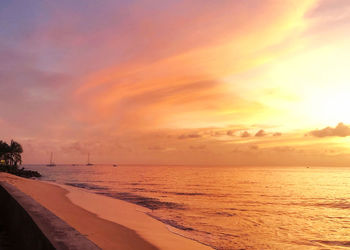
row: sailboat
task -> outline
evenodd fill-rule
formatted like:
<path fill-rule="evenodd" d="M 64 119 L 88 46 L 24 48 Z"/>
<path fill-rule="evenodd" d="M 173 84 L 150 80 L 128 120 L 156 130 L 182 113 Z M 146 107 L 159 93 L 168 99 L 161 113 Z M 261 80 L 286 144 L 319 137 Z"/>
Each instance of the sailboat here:
<path fill-rule="evenodd" d="M 52 167 L 57 165 L 53 162 L 53 154 L 51 151 L 50 162 L 50 163 L 45 166 Z"/>
<path fill-rule="evenodd" d="M 90 163 L 90 155 L 88 152 L 88 161 L 86 165 L 87 166 L 91 166 L 95 164 Z"/>

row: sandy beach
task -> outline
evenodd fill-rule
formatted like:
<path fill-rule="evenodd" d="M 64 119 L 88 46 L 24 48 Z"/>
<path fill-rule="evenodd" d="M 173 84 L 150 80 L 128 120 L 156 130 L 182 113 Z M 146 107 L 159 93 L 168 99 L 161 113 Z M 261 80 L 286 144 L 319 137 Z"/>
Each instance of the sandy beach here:
<path fill-rule="evenodd" d="M 185 238 L 170 231 L 168 226 L 154 219 L 146 214 L 148 209 L 123 201 L 82 191 L 76 188 L 62 185 L 57 185 L 36 180 L 26 179 L 4 173 L 0 173 L 0 180 L 8 182 L 30 196 L 42 205 L 51 211 L 96 244 L 103 249 L 189 249 L 211 249 L 211 248 L 192 240 Z"/>

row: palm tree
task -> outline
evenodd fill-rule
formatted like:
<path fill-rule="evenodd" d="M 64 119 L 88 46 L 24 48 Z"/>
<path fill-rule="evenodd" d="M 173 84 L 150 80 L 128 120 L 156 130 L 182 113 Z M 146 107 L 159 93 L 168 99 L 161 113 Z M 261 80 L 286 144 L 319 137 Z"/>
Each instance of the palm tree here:
<path fill-rule="evenodd" d="M 22 147 L 18 142 L 11 140 L 11 142 L 9 146 L 5 141 L 0 141 L 0 162 L 1 164 L 5 164 L 11 166 L 17 166 L 17 165 L 22 163 L 21 154 L 23 152 L 23 148 Z"/>
<path fill-rule="evenodd" d="M 41 177 L 41 174 L 36 171 L 28 170 L 23 169 L 25 168 L 18 169 L 18 165 L 22 163 L 21 153 L 23 152 L 23 149 L 21 145 L 17 142 L 13 140 L 12 139 L 10 145 L 5 142 L 1 140 L 0 141 L 0 172 L 5 172 L 19 176 L 28 178 L 35 177 Z"/>
<path fill-rule="evenodd" d="M 12 140 L 11 141 L 9 148 L 10 146 L 10 158 L 12 163 L 11 165 L 17 166 L 17 165 L 22 163 L 21 153 L 23 153 L 23 149 L 21 145 L 17 142 Z"/>
<path fill-rule="evenodd" d="M 0 141 L 0 163 L 3 164 L 7 164 L 7 156 L 10 150 L 10 149 L 9 145 L 5 142 L 1 140 Z"/>

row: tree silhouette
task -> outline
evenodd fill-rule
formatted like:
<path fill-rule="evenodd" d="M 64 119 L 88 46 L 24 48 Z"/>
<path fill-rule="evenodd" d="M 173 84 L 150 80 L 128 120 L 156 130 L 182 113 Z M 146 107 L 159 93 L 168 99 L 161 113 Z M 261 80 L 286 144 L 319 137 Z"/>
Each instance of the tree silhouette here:
<path fill-rule="evenodd" d="M 22 161 L 21 154 L 23 153 L 23 149 L 21 145 L 18 142 L 11 140 L 10 147 L 10 157 L 12 164 L 13 165 L 17 166 L 17 165 L 22 163 Z"/>
<path fill-rule="evenodd" d="M 22 162 L 21 153 L 23 153 L 23 149 L 21 145 L 17 142 L 13 140 L 12 139 L 10 145 L 5 142 L 1 140 L 0 141 L 0 172 L 7 172 L 7 173 L 27 178 L 37 177 L 41 177 L 41 175 L 38 171 L 27 170 L 23 168 L 19 169 L 18 167 Z"/>
<path fill-rule="evenodd" d="M 23 152 L 23 149 L 21 145 L 17 142 L 13 140 L 12 139 L 10 145 L 3 141 L 0 141 L 0 163 L 5 164 L 11 166 L 16 166 L 22 163 L 21 153 Z"/>
<path fill-rule="evenodd" d="M 0 160 L 1 164 L 8 164 L 6 163 L 7 159 L 7 155 L 9 151 L 9 145 L 5 142 L 1 140 L 0 141 Z"/>

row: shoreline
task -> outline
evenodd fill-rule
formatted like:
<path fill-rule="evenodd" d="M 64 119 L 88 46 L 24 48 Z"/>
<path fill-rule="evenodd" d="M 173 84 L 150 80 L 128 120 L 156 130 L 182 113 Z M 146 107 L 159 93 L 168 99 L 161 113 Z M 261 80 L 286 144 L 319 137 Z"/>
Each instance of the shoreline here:
<path fill-rule="evenodd" d="M 46 181 L 27 179 L 7 174 L 1 173 L 0 180 L 7 182 L 13 185 L 23 192 L 30 196 L 96 244 L 103 249 L 182 249 L 186 250 L 195 249 L 212 249 L 212 248 L 196 241 L 170 231 L 169 226 L 147 214 L 150 210 L 146 208 L 121 200 L 88 192 L 75 187 Z"/>
<path fill-rule="evenodd" d="M 180 249 L 185 250 L 200 249 L 212 249 L 212 248 L 199 242 L 181 235 L 170 230 L 168 225 L 147 214 L 152 211 L 147 208 L 122 200 L 86 191 L 79 188 L 55 183 L 54 185 L 60 186 L 68 191 L 67 198 L 74 204 L 85 209 L 103 219 L 114 222 L 134 231 L 143 238 L 160 249 L 164 249 L 175 250 Z"/>

